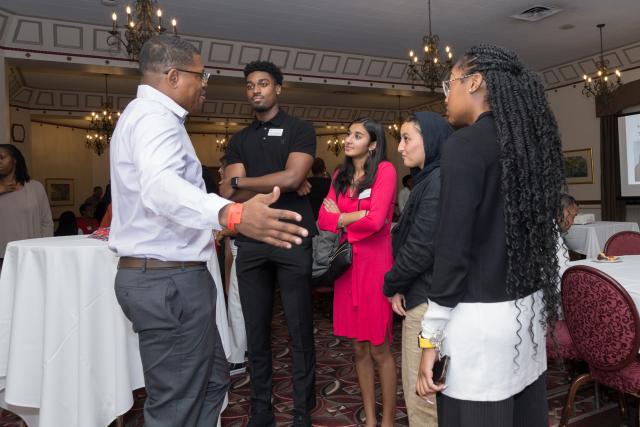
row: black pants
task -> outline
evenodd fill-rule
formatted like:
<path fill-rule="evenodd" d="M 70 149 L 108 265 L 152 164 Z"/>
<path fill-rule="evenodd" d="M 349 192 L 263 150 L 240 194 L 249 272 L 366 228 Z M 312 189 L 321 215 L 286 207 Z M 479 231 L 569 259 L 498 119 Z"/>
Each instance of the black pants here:
<path fill-rule="evenodd" d="M 145 425 L 149 427 L 208 427 L 215 426 L 229 386 L 229 368 L 215 321 L 216 288 L 209 271 L 204 267 L 160 270 L 119 269 L 115 282 L 116 296 L 126 316 L 131 320 L 134 330 L 138 333 L 147 397 L 144 410 Z"/>
<path fill-rule="evenodd" d="M 293 373 L 293 394 L 295 415 L 308 416 L 315 405 L 315 361 L 311 293 L 311 239 L 305 239 L 302 245 L 287 249 L 275 248 L 263 243 L 236 241 L 238 248 L 236 267 L 241 302 L 246 328 L 251 381 L 251 415 L 271 411 L 272 371 L 271 328 L 275 288 L 276 283 L 280 286 L 282 302 L 292 345 Z"/>
<path fill-rule="evenodd" d="M 438 394 L 437 401 L 438 423 L 439 427 L 548 427 L 548 407 L 546 391 L 545 373 L 519 393 L 502 401 L 492 402 L 481 402 L 460 400 L 452 398 L 442 394 Z"/>

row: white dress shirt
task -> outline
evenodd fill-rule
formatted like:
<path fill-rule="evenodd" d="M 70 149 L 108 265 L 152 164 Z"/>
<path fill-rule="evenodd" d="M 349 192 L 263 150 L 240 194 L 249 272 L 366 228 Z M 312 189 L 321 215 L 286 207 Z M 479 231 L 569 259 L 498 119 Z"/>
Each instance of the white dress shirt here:
<path fill-rule="evenodd" d="M 119 256 L 145 257 L 173 261 L 209 261 L 214 249 L 212 230 L 221 228 L 218 219 L 219 210 L 231 202 L 214 194 L 207 194 L 202 176 L 202 169 L 184 125 L 188 112 L 163 93 L 147 85 L 139 85 L 136 100 L 130 102 L 119 119 L 110 144 L 110 161 L 112 204 L 112 220 L 108 246 Z"/>

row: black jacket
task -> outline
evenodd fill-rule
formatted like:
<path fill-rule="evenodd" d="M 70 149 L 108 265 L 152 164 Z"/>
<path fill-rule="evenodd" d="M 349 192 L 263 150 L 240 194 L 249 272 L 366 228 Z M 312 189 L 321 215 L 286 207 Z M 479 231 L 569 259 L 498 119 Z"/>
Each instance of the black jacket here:
<path fill-rule="evenodd" d="M 438 222 L 439 201 L 441 184 L 440 173 L 440 157 L 441 147 L 453 130 L 442 117 L 434 113 L 416 113 L 421 126 L 425 147 L 426 159 L 424 168 L 412 170 L 414 186 L 397 225 L 392 231 L 392 239 L 394 262 L 392 268 L 385 276 L 383 292 L 388 297 L 397 293 L 405 295 L 406 309 L 411 309 L 423 303 L 427 302 L 432 281 L 434 254 L 434 240 Z"/>

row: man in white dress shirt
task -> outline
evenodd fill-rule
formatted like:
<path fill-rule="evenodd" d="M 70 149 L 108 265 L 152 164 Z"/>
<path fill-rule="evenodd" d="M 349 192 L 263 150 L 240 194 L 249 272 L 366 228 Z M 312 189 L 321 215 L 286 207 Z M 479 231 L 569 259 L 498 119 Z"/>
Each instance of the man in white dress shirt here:
<path fill-rule="evenodd" d="M 200 53 L 188 42 L 172 36 L 157 36 L 145 43 L 138 57 L 143 78 L 136 97 L 127 107 L 120 118 L 113 135 L 110 154 L 113 213 L 109 245 L 121 258 L 115 284 L 116 298 L 138 334 L 147 394 L 144 413 L 145 425 L 152 427 L 215 426 L 229 385 L 229 370 L 215 322 L 216 286 L 205 264 L 214 254 L 213 229 L 227 227 L 273 245 L 287 248 L 301 243 L 307 232 L 303 227 L 279 221 L 283 219 L 301 221 L 300 214 L 268 208 L 279 196 L 278 188 L 268 195 L 259 195 L 240 205 L 205 191 L 201 167 L 184 125 L 187 114 L 201 111 L 209 73 L 205 72 Z"/>

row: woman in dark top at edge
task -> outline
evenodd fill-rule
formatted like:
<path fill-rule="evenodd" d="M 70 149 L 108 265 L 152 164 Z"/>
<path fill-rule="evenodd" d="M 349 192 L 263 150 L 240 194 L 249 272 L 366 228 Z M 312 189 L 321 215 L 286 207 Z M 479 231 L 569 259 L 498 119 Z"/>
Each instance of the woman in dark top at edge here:
<path fill-rule="evenodd" d="M 546 368 L 545 325 L 557 318 L 558 293 L 557 222 L 561 191 L 565 185 L 558 127 L 545 97 L 541 79 L 526 67 L 515 53 L 499 46 L 481 45 L 470 49 L 453 67 L 449 79 L 443 83 L 450 123 L 455 126 L 468 126 L 451 135 L 443 151 L 441 167 L 442 184 L 433 279 L 429 295 L 429 307 L 423 319 L 420 346 L 424 348 L 415 391 L 430 400 L 437 391 L 438 422 L 441 427 L 501 427 L 505 426 L 548 427 L 545 375 Z M 439 349 L 452 358 L 445 385 L 434 385 L 432 368 Z"/>
<path fill-rule="evenodd" d="M 442 146 L 453 131 L 451 127 L 441 115 L 431 112 L 420 112 L 407 118 L 401 126 L 401 137 L 398 149 L 405 165 L 410 168 L 413 179 L 413 188 L 397 225 L 392 231 L 392 241 L 394 261 L 393 267 L 385 276 L 383 293 L 391 300 L 393 311 L 404 318 L 402 332 L 402 383 L 410 427 L 437 427 L 436 407 L 427 404 L 415 394 L 415 387 L 421 355 L 421 351 L 416 344 L 422 318 L 427 308 L 428 293 L 431 282 L 434 257 L 434 238 L 437 226 L 438 206 L 441 185 L 440 178 L 440 162 Z"/>

